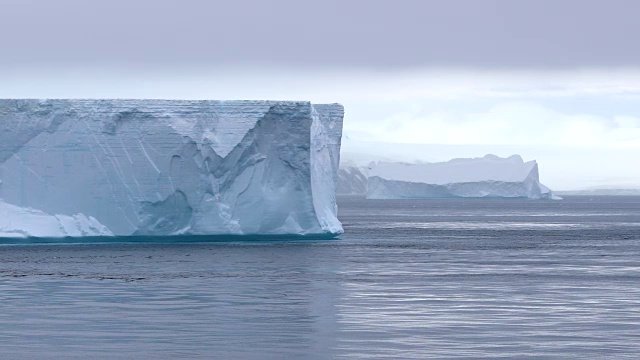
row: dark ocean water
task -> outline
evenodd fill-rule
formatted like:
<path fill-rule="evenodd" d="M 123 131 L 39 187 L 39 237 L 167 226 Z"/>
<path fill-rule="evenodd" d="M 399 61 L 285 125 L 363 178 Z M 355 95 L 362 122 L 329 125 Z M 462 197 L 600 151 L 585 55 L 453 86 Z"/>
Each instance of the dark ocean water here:
<path fill-rule="evenodd" d="M 346 232 L 339 240 L 191 243 L 0 246 L 0 359 L 173 358 L 272 359 L 376 358 L 527 359 L 640 359 L 640 197 L 568 197 L 562 201 L 493 200 L 366 200 L 356 197 L 339 198 L 340 213 Z"/>

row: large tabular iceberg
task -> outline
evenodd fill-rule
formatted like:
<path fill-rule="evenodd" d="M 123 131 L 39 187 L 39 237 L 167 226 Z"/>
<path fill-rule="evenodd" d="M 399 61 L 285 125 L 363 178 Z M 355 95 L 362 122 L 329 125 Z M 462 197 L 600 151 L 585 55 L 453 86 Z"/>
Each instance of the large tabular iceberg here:
<path fill-rule="evenodd" d="M 308 102 L 238 101 L 113 100 L 0 100 L 0 236 L 36 236 L 49 237 L 72 236 L 211 234 L 218 235 L 315 235 L 332 236 L 342 232 L 342 227 L 336 216 L 335 187 L 337 182 L 343 111 L 341 104 L 313 105 Z"/>
<path fill-rule="evenodd" d="M 524 162 L 520 156 L 516 155 L 506 158 L 501 158 L 494 155 L 487 155 L 482 158 L 460 159 L 454 159 L 447 162 L 414 164 L 391 162 L 378 162 L 372 166 L 367 183 L 367 197 L 371 199 L 432 198 L 463 197 L 492 197 L 515 198 L 546 199 L 556 198 L 550 190 L 539 182 L 538 166 L 536 161 Z"/>
<path fill-rule="evenodd" d="M 367 182 L 367 167 L 359 166 L 352 162 L 341 162 L 339 169 L 336 194 L 341 195 L 362 195 L 366 194 Z"/>

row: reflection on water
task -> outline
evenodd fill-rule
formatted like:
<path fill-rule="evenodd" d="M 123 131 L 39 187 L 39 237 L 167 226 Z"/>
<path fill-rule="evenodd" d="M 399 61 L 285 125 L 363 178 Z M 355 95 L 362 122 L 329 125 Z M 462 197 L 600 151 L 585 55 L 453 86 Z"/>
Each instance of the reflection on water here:
<path fill-rule="evenodd" d="M 263 358 L 320 352 L 330 347 L 336 323 L 332 300 L 341 296 L 332 293 L 339 288 L 326 284 L 324 273 L 337 273 L 331 264 L 321 264 L 314 244 L 271 243 L 256 245 L 239 244 L 185 245 L 78 246 L 15 248 L 3 249 L 2 293 L 0 299 L 5 307 L 0 317 L 0 346 L 5 354 L 48 354 L 52 349 L 80 356 L 108 354 L 114 352 L 134 357 L 157 356 L 195 356 L 216 353 L 230 357 L 259 355 Z"/>
<path fill-rule="evenodd" d="M 0 352 L 1 358 L 250 358 L 271 359 L 294 358 L 625 358 L 634 358 L 640 351 L 637 339 L 640 316 L 640 198 L 602 199 L 569 198 L 559 202 L 531 201 L 368 201 L 358 198 L 342 198 L 340 212 L 347 233 L 339 241 L 292 241 L 171 244 L 2 246 L 0 250 Z"/>

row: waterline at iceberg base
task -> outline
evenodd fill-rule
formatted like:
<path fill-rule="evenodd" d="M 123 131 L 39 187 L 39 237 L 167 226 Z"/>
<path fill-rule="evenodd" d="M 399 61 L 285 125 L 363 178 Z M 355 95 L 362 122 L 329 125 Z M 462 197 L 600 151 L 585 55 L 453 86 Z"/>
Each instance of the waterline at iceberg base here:
<path fill-rule="evenodd" d="M 330 238 L 344 232 L 336 216 L 335 185 L 337 180 L 343 113 L 343 106 L 337 104 L 315 105 L 308 102 L 278 101 L 84 100 L 24 100 L 0 99 L 0 237 L 49 240 L 80 237 L 97 241 L 130 237 L 131 242 L 152 237 L 182 236 L 186 240 L 288 237 Z"/>

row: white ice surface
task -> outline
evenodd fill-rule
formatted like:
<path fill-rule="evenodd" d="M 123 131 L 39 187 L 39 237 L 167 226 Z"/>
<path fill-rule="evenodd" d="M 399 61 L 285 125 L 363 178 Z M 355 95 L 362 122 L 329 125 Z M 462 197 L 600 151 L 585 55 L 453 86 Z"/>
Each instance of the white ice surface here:
<path fill-rule="evenodd" d="M 16 238 L 29 237 L 67 237 L 90 236 L 114 236 L 107 228 L 92 217 L 88 217 L 82 214 L 66 215 L 50 215 L 38 210 L 19 207 L 0 201 L 0 237 L 12 237 Z"/>
<path fill-rule="evenodd" d="M 524 181 L 537 165 L 535 161 L 524 162 L 520 156 L 516 155 L 506 158 L 501 158 L 494 155 L 487 155 L 481 158 L 455 159 L 445 162 L 411 164 L 398 162 L 377 162 L 373 168 L 371 175 L 380 177 L 390 180 L 417 182 L 442 185 L 452 183 L 488 181 L 486 180 L 507 182 Z"/>
<path fill-rule="evenodd" d="M 335 187 L 339 157 L 343 110 L 341 105 L 313 105 L 306 102 L 239 101 L 108 100 L 0 100 L 0 195 L 6 203 L 24 209 L 33 208 L 45 215 L 72 216 L 78 214 L 103 224 L 113 235 L 231 234 L 292 234 L 296 235 L 337 234 L 342 232 L 342 227 L 336 216 Z M 70 231 L 68 235 L 53 231 L 49 235 L 39 231 L 38 236 L 80 236 L 84 234 Z M 32 228 L 22 229 L 28 233 Z"/>
<path fill-rule="evenodd" d="M 520 156 L 514 155 L 507 158 L 501 158 L 494 155 L 487 155 L 481 158 L 461 159 L 454 159 L 447 162 L 433 163 L 420 163 L 416 164 L 393 162 L 378 162 L 371 165 L 367 186 L 367 198 L 410 198 L 451 197 L 523 197 L 535 199 L 548 198 L 554 198 L 552 192 L 539 182 L 538 166 L 535 161 L 524 162 Z"/>

